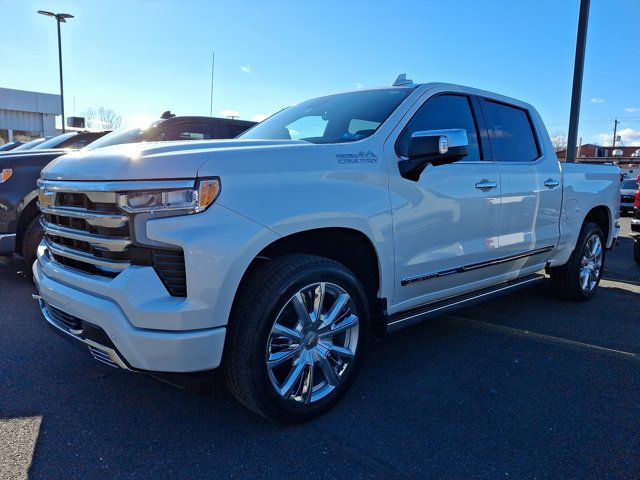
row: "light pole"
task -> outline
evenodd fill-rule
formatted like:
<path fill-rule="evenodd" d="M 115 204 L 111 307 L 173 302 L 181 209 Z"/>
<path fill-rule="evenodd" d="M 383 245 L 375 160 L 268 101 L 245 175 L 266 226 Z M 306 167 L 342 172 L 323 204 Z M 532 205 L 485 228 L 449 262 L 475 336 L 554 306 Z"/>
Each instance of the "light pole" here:
<path fill-rule="evenodd" d="M 59 56 L 59 68 L 60 84 L 61 104 L 62 126 L 62 132 L 66 133 L 65 124 L 64 99 L 63 78 L 62 59 L 61 40 L 60 23 L 62 22 L 66 23 L 66 18 L 74 18 L 73 15 L 65 13 L 55 13 L 47 11 L 39 10 L 37 13 L 47 16 L 53 17 L 56 19 L 57 25 L 58 50 Z"/>
<path fill-rule="evenodd" d="M 583 76 L 587 31 L 589 14 L 590 0 L 580 0 L 578 27 L 576 43 L 576 50 L 574 64 L 574 71 L 569 124 L 566 155 L 565 161 L 569 163 L 574 163 L 576 159 L 576 141 L 577 139 Z"/>

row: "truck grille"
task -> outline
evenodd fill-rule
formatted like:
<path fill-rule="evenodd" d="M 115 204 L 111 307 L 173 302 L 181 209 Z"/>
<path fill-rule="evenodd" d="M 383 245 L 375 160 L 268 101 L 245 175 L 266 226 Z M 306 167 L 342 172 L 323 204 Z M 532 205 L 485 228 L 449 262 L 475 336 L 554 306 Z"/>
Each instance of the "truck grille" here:
<path fill-rule="evenodd" d="M 91 274 L 113 278 L 132 264 L 152 266 L 171 295 L 185 297 L 186 293 L 186 277 L 183 251 L 141 247 L 132 245 L 130 234 L 130 217 L 118 208 L 116 201 L 116 192 L 104 191 L 51 191 L 41 187 L 39 198 L 39 206 L 42 213 L 41 224 L 44 230 L 44 242 L 52 259 L 65 266 Z"/>

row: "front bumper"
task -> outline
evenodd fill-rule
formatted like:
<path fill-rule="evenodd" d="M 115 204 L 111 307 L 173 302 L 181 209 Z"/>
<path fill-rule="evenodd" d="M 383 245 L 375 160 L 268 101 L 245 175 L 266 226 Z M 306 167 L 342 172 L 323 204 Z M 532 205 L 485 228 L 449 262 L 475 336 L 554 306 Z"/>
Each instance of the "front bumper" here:
<path fill-rule="evenodd" d="M 67 267 L 51 259 L 43 243 L 38 250 L 38 259 L 33 268 L 34 279 L 43 302 L 79 319 L 102 329 L 123 362 L 131 369 L 158 372 L 184 373 L 210 370 L 220 366 L 227 325 L 236 291 L 248 266 L 264 247 L 279 238 L 274 232 L 228 209 L 215 204 L 201 214 L 157 219 L 146 222 L 146 234 L 150 239 L 179 247 L 185 252 L 187 297 L 172 297 L 152 267 L 131 264 L 114 278 L 90 274 Z"/>
<path fill-rule="evenodd" d="M 112 300 L 67 285 L 53 276 L 54 263 L 50 260 L 44 248 L 40 247 L 37 261 L 33 267 L 34 278 L 39 294 L 39 300 L 42 312 L 47 322 L 62 334 L 87 345 L 96 359 L 102 352 L 105 362 L 124 368 L 152 372 L 194 372 L 212 369 L 218 367 L 221 361 L 226 328 L 222 327 L 182 331 L 154 330 L 134 327 L 118 304 Z M 83 328 L 72 329 L 52 316 L 48 307 L 53 307 L 57 310 L 97 328 L 107 337 L 102 340 L 87 335 Z M 74 275 L 70 272 L 66 275 Z"/>

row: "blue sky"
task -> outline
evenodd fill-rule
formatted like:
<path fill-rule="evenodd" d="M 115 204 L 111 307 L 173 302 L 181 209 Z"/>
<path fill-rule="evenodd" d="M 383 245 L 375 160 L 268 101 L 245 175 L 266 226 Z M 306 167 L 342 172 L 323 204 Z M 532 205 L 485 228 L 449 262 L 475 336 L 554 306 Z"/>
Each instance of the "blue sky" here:
<path fill-rule="evenodd" d="M 308 98 L 338 91 L 391 83 L 398 73 L 405 73 L 416 82 L 441 81 L 471 85 L 529 101 L 539 109 L 551 133 L 567 129 L 579 0 L 497 0 L 309 1 L 241 0 L 229 1 L 163 0 L 96 1 L 44 0 L 2 1 L 3 23 L 0 32 L 0 87 L 58 93 L 57 48 L 54 19 L 35 14 L 40 9 L 71 13 L 77 17 L 62 25 L 67 115 L 78 114 L 90 107 L 111 107 L 127 121 L 144 116 L 157 116 L 167 108 L 178 114 L 209 114 L 211 52 L 216 52 L 213 115 L 226 110 L 238 111 L 242 119 L 270 113 Z M 583 91 L 580 134 L 585 142 L 610 142 L 614 116 L 620 117 L 624 144 L 640 144 L 640 0 L 592 0 Z"/>

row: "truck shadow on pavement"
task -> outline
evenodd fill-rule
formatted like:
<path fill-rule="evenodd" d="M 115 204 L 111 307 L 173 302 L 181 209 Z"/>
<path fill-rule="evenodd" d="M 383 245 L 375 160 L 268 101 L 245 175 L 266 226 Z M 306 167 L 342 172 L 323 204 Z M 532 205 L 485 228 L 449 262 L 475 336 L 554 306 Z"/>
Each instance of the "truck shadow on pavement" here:
<path fill-rule="evenodd" d="M 598 352 L 452 323 L 445 317 L 397 333 L 380 342 L 373 340 L 361 375 L 344 401 L 327 415 L 305 425 L 285 426 L 268 423 L 239 406 L 226 391 L 220 377 L 213 378 L 210 395 L 189 394 L 154 383 L 142 377 L 95 363 L 90 357 L 49 332 L 30 296 L 34 288 L 26 265 L 0 266 L 0 285 L 3 301 L 0 310 L 0 426 L 0 435 L 14 435 L 10 420 L 36 416 L 41 420 L 32 452 L 25 452 L 31 478 L 193 478 L 197 477 L 298 478 L 313 472 L 326 478 L 505 477 L 576 477 L 613 475 L 619 478 L 638 478 L 640 375 L 638 361 Z M 550 296 L 546 285 L 499 299 L 455 314 L 456 318 L 466 318 L 599 344 L 640 353 L 640 313 L 629 308 L 638 298 L 638 292 L 605 282 L 596 299 L 586 304 L 565 304 Z"/>

